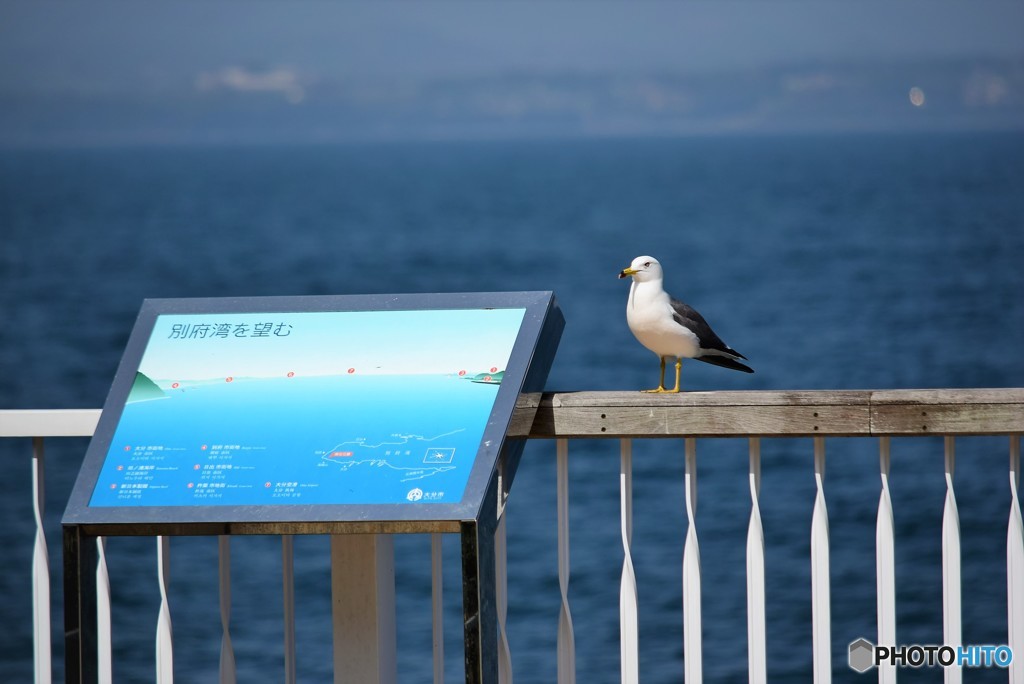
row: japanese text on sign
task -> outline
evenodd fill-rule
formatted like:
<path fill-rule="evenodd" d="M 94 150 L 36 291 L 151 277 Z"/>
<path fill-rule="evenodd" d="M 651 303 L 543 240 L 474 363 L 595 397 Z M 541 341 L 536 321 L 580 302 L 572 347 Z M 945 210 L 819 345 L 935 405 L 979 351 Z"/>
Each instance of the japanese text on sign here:
<path fill-rule="evenodd" d="M 260 338 L 279 337 L 286 337 L 291 334 L 293 325 L 284 323 L 262 322 L 250 325 L 245 323 L 210 323 L 187 324 L 181 323 L 173 325 L 167 339 L 189 340 L 194 339 Z"/>

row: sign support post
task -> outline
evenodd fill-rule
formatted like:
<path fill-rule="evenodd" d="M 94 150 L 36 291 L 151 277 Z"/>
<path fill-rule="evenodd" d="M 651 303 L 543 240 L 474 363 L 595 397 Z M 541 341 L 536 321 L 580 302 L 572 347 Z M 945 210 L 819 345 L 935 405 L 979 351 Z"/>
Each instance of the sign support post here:
<path fill-rule="evenodd" d="M 397 680 L 394 552 L 392 536 L 385 534 L 331 535 L 331 557 L 334 677 L 335 684 L 360 684 L 367 682 L 394 684 Z"/>
<path fill-rule="evenodd" d="M 96 569 L 98 558 L 96 550 L 96 536 L 86 535 L 80 526 L 65 524 L 63 535 L 64 581 L 65 657 L 66 681 L 93 684 L 98 680 Z"/>
<path fill-rule="evenodd" d="M 495 554 L 494 539 L 495 525 L 473 520 L 463 522 L 461 534 L 464 618 L 465 666 L 467 684 L 483 684 L 496 683 L 498 675 L 497 650 L 497 633 L 498 629 L 495 588 Z"/>

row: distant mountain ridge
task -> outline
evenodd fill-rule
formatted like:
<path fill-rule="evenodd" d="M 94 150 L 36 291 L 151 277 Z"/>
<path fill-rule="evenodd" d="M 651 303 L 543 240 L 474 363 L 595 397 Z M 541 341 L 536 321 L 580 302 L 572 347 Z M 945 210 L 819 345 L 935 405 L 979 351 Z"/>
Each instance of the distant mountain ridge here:
<path fill-rule="evenodd" d="M 676 71 L 613 73 L 555 73 L 528 71 L 457 77 L 379 77 L 341 81 L 318 77 L 302 83 L 295 76 L 279 89 L 243 89 L 209 76 L 154 92 L 128 84 L 110 85 L 96 92 L 33 91 L 10 83 L 0 90 L 0 145 L 215 143 L 311 143 L 388 140 L 709 135 L 734 133 L 757 134 L 800 132 L 976 130 L 1024 130 L 1024 56 L 857 63 L 808 63 L 712 73 Z M 148 106 L 138 105 L 143 94 Z M 258 81 L 259 72 L 247 76 Z"/>

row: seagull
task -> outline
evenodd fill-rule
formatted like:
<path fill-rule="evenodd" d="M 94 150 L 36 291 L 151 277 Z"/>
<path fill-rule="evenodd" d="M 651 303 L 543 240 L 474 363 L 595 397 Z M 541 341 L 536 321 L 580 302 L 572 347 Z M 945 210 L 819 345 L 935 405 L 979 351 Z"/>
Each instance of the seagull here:
<path fill-rule="evenodd" d="M 660 358 L 660 376 L 658 388 L 645 392 L 660 393 L 678 393 L 680 389 L 681 358 L 685 357 L 752 374 L 754 370 L 737 360 L 747 358 L 723 342 L 700 314 L 690 306 L 669 296 L 663 289 L 663 271 L 660 262 L 651 256 L 640 256 L 618 274 L 619 279 L 633 277 L 627 305 L 627 322 L 631 331 L 640 343 Z M 675 357 L 675 387 L 669 390 L 664 387 L 666 361 Z"/>

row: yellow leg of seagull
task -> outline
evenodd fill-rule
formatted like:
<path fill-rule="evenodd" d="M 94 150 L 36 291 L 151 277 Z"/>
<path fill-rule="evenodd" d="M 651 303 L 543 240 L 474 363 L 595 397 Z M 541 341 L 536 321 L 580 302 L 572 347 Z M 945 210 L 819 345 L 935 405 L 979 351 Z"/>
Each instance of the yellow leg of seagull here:
<path fill-rule="evenodd" d="M 679 393 L 680 391 L 681 360 L 677 358 L 675 366 L 675 386 L 673 390 L 665 390 L 674 393 Z"/>
<path fill-rule="evenodd" d="M 659 386 L 655 389 L 647 390 L 643 390 L 643 392 L 650 393 L 662 393 L 666 392 L 664 385 L 664 377 L 666 364 L 665 357 L 660 357 L 660 369 Z"/>

